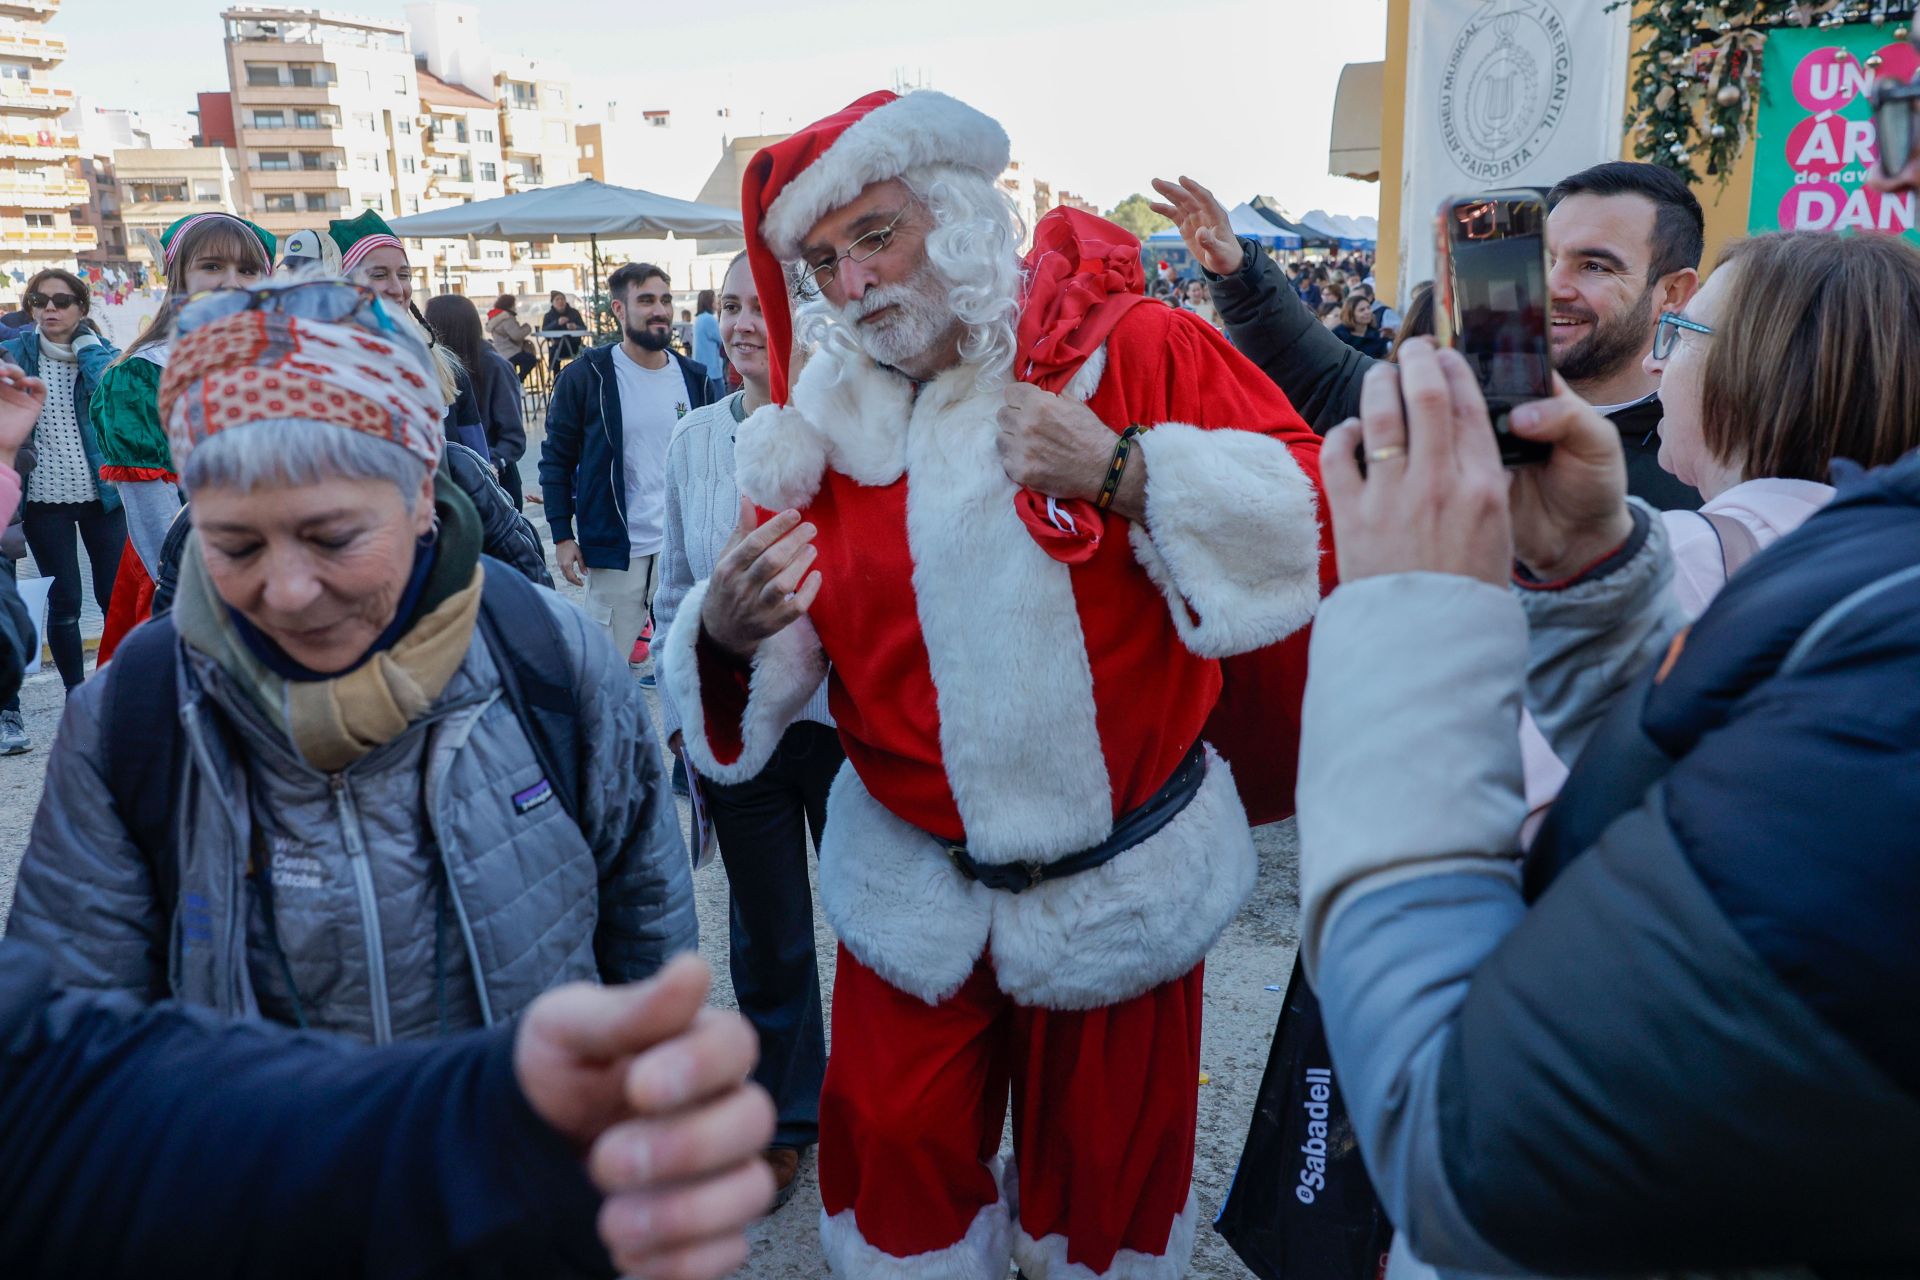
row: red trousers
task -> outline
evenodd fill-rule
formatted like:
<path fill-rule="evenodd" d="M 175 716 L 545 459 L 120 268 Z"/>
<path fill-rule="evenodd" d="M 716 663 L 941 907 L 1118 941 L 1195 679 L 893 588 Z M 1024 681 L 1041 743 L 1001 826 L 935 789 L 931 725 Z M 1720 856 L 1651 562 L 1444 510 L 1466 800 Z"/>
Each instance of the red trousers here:
<path fill-rule="evenodd" d="M 1020 1007 L 1000 992 L 985 958 L 957 993 L 936 1007 L 892 987 L 841 947 L 835 984 L 830 1053 L 821 1103 L 818 1157 L 823 1201 L 823 1242 L 836 1275 L 854 1277 L 924 1276 L 932 1280 L 1004 1280 L 1010 1252 L 1030 1278 L 1184 1276 L 1195 1229 L 1190 1187 L 1195 1138 L 1203 982 L 1201 968 L 1121 1004 L 1077 1012 Z M 1009 1097 L 1013 1108 L 1014 1157 L 1002 1189 L 997 1160 Z"/>

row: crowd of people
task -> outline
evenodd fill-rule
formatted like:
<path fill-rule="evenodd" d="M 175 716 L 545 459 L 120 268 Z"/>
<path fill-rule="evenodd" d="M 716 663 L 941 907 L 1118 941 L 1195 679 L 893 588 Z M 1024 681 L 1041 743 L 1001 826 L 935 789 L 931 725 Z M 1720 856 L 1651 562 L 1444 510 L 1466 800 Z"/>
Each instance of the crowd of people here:
<path fill-rule="evenodd" d="M 760 151 L 742 182 L 746 241 L 678 348 L 669 273 L 632 262 L 607 280 L 617 335 L 558 368 L 539 446 L 539 484 L 564 600 L 512 480 L 528 445 L 519 386 L 536 356 L 513 299 L 415 301 L 407 247 L 371 212 L 281 244 L 237 216 L 198 214 L 165 236 L 171 305 L 122 353 L 89 322 L 85 282 L 55 271 L 28 282 L 34 329 L 0 346 L 0 508 L 57 577 L 47 637 L 68 696 L 0 951 L 0 1144 L 14 1197 L 0 1220 L 6 1274 L 725 1274 L 745 1259 L 744 1225 L 786 1201 L 810 1153 L 819 1166 L 823 1266 L 838 1276 L 1153 1280 L 1185 1274 L 1202 1221 L 1193 1191 L 1204 958 L 1254 887 L 1253 821 L 1298 812 L 1301 959 L 1319 997 L 1341 1096 L 1395 1238 L 1389 1275 L 1806 1275 L 1911 1272 L 1920 1088 L 1912 934 L 1920 745 L 1920 254 L 1895 238 L 1776 234 L 1733 243 L 1707 272 L 1701 205 L 1670 170 L 1610 160 L 1562 178 L 1548 196 L 1554 395 L 1510 416 L 1549 459 L 1506 470 L 1471 366 L 1435 343 L 1431 282 L 1384 306 L 1365 257 L 1291 269 L 1234 231 L 1222 204 L 1190 177 L 1153 183 L 1200 271 L 1177 290 L 1117 227 L 1070 208 L 1025 229 L 997 185 L 1008 137 L 978 109 L 928 90 L 872 94 Z M 734 1015 L 705 1010 L 691 879 L 711 836 L 727 874 Z M 0 582 L 0 694 L 15 698 L 32 623 Z M 91 679 L 76 629 L 82 552 L 110 623 Z M 837 950 L 828 1028 L 815 953 L 810 850 Z M 1874 179 L 1885 191 L 1920 190 L 1920 159 L 1889 155 Z M 691 849 L 672 792 L 678 775 L 697 801 Z M 542 331 L 585 330 L 559 295 Z M 631 661 L 657 672 L 658 726 Z"/>

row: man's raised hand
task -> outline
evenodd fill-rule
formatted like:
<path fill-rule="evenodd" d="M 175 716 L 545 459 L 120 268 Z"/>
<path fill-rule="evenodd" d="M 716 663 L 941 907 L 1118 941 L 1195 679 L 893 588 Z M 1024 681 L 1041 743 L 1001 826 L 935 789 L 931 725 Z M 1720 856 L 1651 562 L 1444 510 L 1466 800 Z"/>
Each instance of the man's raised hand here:
<path fill-rule="evenodd" d="M 1176 182 L 1155 178 L 1151 184 L 1163 198 L 1163 202 L 1149 202 L 1149 207 L 1174 223 L 1189 250 L 1207 271 L 1223 276 L 1236 273 L 1244 263 L 1244 249 L 1232 229 L 1227 211 L 1211 191 L 1191 178 L 1183 176 Z"/>
<path fill-rule="evenodd" d="M 821 574 L 809 570 L 819 554 L 812 542 L 817 530 L 794 510 L 785 510 L 758 526 L 753 503 L 742 497 L 737 524 L 711 575 L 701 614 L 701 626 L 714 642 L 739 657 L 750 658 L 761 642 L 790 625 L 807 612 L 822 587 Z"/>

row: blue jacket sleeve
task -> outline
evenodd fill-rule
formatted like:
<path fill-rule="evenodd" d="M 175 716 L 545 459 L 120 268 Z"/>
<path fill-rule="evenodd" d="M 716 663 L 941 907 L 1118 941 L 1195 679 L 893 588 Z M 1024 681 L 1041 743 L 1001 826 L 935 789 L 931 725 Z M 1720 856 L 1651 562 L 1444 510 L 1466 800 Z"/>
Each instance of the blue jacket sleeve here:
<path fill-rule="evenodd" d="M 0 1274 L 12 1276 L 488 1276 L 613 1273 L 593 1231 L 598 1203 L 578 1158 L 528 1107 L 512 1074 L 512 1028 L 377 1051 L 255 1023 L 224 1023 L 195 1011 L 57 991 L 46 956 L 31 945 L 0 943 L 0 1196 Z"/>
<path fill-rule="evenodd" d="M 575 476 L 580 460 L 583 435 L 583 390 L 589 373 L 585 357 L 569 365 L 559 376 L 549 405 L 538 471 L 549 528 L 555 544 L 575 540 Z"/>

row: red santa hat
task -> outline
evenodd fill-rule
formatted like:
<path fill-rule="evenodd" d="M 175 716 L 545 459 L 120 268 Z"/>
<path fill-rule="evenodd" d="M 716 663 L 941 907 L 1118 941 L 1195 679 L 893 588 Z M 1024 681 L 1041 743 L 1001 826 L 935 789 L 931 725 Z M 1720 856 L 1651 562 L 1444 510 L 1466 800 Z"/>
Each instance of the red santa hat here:
<path fill-rule="evenodd" d="M 944 165 L 974 169 L 996 180 L 1009 164 L 1010 144 L 1003 128 L 985 114 L 944 94 L 923 90 L 904 95 L 879 90 L 755 154 L 743 179 L 742 204 L 749 259 L 768 330 L 771 389 L 774 403 L 787 403 L 792 334 L 790 286 L 782 264 L 799 258 L 804 236 L 821 217 L 851 202 L 865 188 L 921 166 Z"/>

